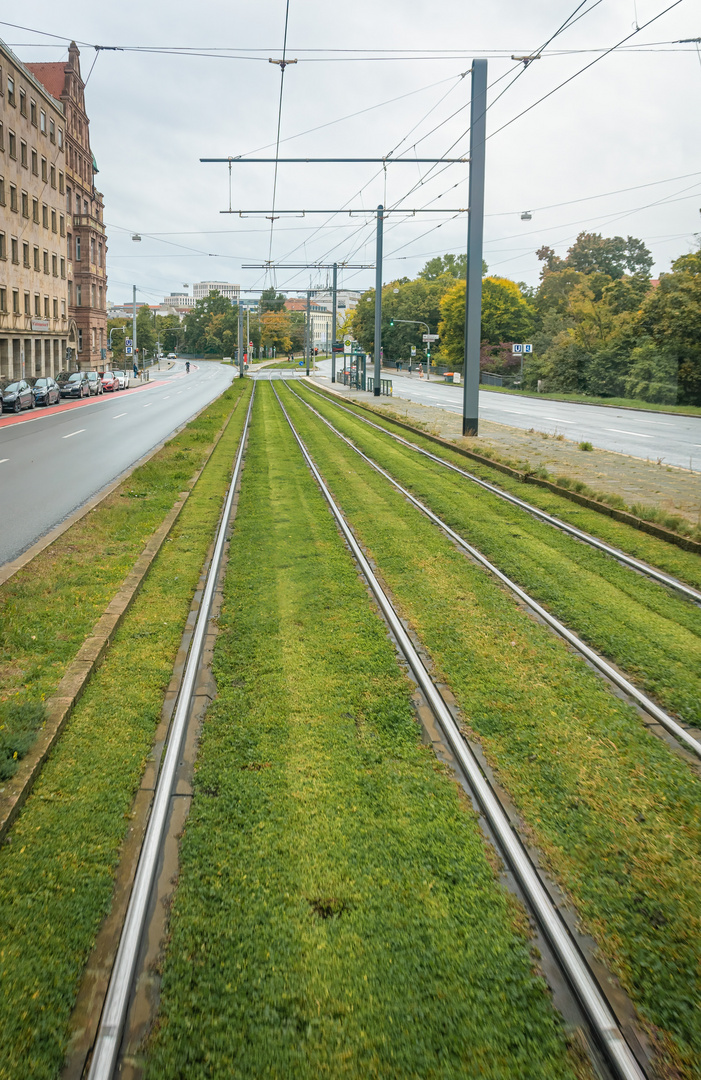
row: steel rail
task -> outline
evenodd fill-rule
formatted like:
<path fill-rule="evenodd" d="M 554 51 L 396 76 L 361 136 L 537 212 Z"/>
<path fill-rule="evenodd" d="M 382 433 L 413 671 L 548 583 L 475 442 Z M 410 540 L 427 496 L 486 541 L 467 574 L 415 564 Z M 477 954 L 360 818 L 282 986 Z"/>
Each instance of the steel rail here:
<path fill-rule="evenodd" d="M 159 774 L 151 811 L 125 919 L 94 1046 L 88 1080 L 111 1080 L 116 1067 L 122 1035 L 126 1019 L 134 975 L 167 820 L 170 800 L 190 713 L 190 708 L 201 658 L 236 487 L 238 481 L 255 392 L 254 384 L 211 562 L 208 572 L 178 699 L 169 733 L 166 751 Z"/>
<path fill-rule="evenodd" d="M 500 498 L 526 511 L 535 517 L 616 559 L 631 568 L 666 586 L 674 589 L 695 602 L 701 604 L 701 592 L 681 581 L 641 561 L 515 496 L 446 460 L 418 445 L 360 415 L 339 402 L 329 398 L 315 388 L 309 387 L 310 391 L 319 397 L 349 414 L 363 423 L 390 437 L 396 441 L 469 480 Z"/>
<path fill-rule="evenodd" d="M 526 851 L 486 778 L 473 752 L 462 736 L 448 708 L 420 658 L 393 606 L 381 587 L 345 518 L 333 498 L 303 441 L 297 432 L 274 386 L 273 390 L 294 437 L 393 634 L 472 788 L 516 878 L 551 945 L 617 1077 L 621 1080 L 644 1080 L 645 1075 L 626 1042 L 598 985 L 542 883 Z"/>
<path fill-rule="evenodd" d="M 549 612 L 448 525 L 428 507 L 394 479 L 390 474 L 360 449 L 290 387 L 289 391 L 325 424 L 337 436 L 465 551 L 488 570 L 520 598 L 523 602 L 592 664 L 676 738 L 687 746 L 701 758 L 701 743 L 692 736 L 677 722 Z"/>

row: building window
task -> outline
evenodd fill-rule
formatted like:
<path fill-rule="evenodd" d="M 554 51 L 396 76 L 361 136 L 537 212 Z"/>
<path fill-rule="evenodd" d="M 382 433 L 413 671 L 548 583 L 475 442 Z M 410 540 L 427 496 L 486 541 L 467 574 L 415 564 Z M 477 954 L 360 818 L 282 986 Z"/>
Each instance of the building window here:
<path fill-rule="evenodd" d="M 87 200 L 83 200 L 83 212 L 86 217 L 89 213 L 89 209 Z"/>
<path fill-rule="evenodd" d="M 94 264 L 96 260 L 95 255 L 96 257 L 96 249 L 95 238 L 91 236 L 90 245 L 90 261 Z"/>
<path fill-rule="evenodd" d="M 7 312 L 7 307 L 6 288 L 0 286 L 0 311 Z"/>
<path fill-rule="evenodd" d="M 69 233 L 67 236 L 67 250 L 68 258 L 71 259 L 72 257 L 72 234 Z"/>
<path fill-rule="evenodd" d="M 40 271 L 40 250 L 38 246 L 33 247 L 33 260 L 34 270 L 38 272 Z"/>
<path fill-rule="evenodd" d="M 52 209 L 51 212 L 51 229 L 53 233 L 57 233 L 57 218 L 56 211 Z"/>
<path fill-rule="evenodd" d="M 101 286 L 99 286 L 98 289 L 98 298 L 99 304 L 98 304 L 100 311 L 103 307 L 103 290 Z"/>
<path fill-rule="evenodd" d="M 32 213 L 33 221 L 38 224 L 40 219 L 39 216 L 39 206 L 38 199 L 33 198 L 32 203 Z"/>
<path fill-rule="evenodd" d="M 48 178 L 48 163 L 46 158 L 42 156 L 41 161 L 41 176 L 42 180 L 46 183 Z"/>
<path fill-rule="evenodd" d="M 38 176 L 38 155 L 36 149 L 32 149 L 31 156 L 31 170 L 33 175 Z"/>
<path fill-rule="evenodd" d="M 10 187 L 10 210 L 17 212 L 18 207 L 17 204 L 17 190 L 16 186 L 11 184 Z"/>
<path fill-rule="evenodd" d="M 59 193 L 63 195 L 65 190 L 64 177 L 64 173 L 61 171 L 59 171 Z"/>
<path fill-rule="evenodd" d="M 7 90 L 8 104 L 15 106 L 15 85 L 14 78 L 8 75 L 7 84 Z"/>
<path fill-rule="evenodd" d="M 43 272 L 48 275 L 49 273 L 49 254 L 47 250 L 44 250 L 43 255 Z"/>
<path fill-rule="evenodd" d="M 55 189 L 57 185 L 56 184 L 56 170 L 53 164 L 50 168 L 50 181 L 51 187 Z"/>
<path fill-rule="evenodd" d="M 40 129 L 43 134 L 46 134 L 46 122 L 47 118 L 46 113 L 43 109 L 40 112 Z"/>
<path fill-rule="evenodd" d="M 11 261 L 15 264 L 19 264 L 18 242 L 17 238 L 12 237 L 11 242 Z"/>
<path fill-rule="evenodd" d="M 57 298 L 53 298 L 53 318 L 57 320 L 58 318 L 58 300 Z"/>
<path fill-rule="evenodd" d="M 61 257 L 60 262 L 60 275 L 63 280 L 66 277 L 65 258 Z"/>
<path fill-rule="evenodd" d="M 52 256 L 52 273 L 54 277 L 58 277 L 58 256 L 54 253 Z"/>
<path fill-rule="evenodd" d="M 81 238 L 78 234 L 75 238 L 75 257 L 76 261 L 81 261 Z"/>
<path fill-rule="evenodd" d="M 103 265 L 103 246 L 101 242 L 98 246 L 98 264 L 101 268 Z"/>
<path fill-rule="evenodd" d="M 81 205 L 80 195 L 76 192 L 76 211 L 75 209 L 76 214 L 80 215 L 80 211 Z"/>
<path fill-rule="evenodd" d="M 25 242 L 23 244 L 23 264 L 25 268 L 30 268 L 30 261 L 29 244 Z"/>
<path fill-rule="evenodd" d="M 0 259 L 6 260 L 6 236 L 4 232 L 0 232 Z"/>
<path fill-rule="evenodd" d="M 63 149 L 63 130 L 60 126 L 58 129 L 58 143 L 59 149 Z"/>
<path fill-rule="evenodd" d="M 21 139 L 20 148 L 20 160 L 21 164 L 24 168 L 28 168 L 28 148 L 26 143 Z"/>
<path fill-rule="evenodd" d="M 16 137 L 14 133 L 10 131 L 8 134 L 8 140 L 9 144 L 8 148 L 10 157 L 16 159 L 17 155 L 16 146 Z"/>
<path fill-rule="evenodd" d="M 44 228 L 48 229 L 49 225 L 48 206 L 44 203 L 42 206 L 42 223 Z"/>
<path fill-rule="evenodd" d="M 37 127 L 37 111 L 36 102 L 32 99 L 30 102 L 30 121 L 33 126 Z"/>
<path fill-rule="evenodd" d="M 0 150 L 4 150 L 4 126 L 0 121 Z"/>
<path fill-rule="evenodd" d="M 73 301 L 72 290 L 72 281 L 68 281 L 68 301 L 69 307 L 72 306 Z"/>
<path fill-rule="evenodd" d="M 31 312 L 30 293 L 25 291 L 24 296 L 24 314 L 27 316 L 31 316 Z"/>
<path fill-rule="evenodd" d="M 0 178 L 0 205 L 5 205 L 5 185 L 4 178 Z"/>
<path fill-rule="evenodd" d="M 34 294 L 34 313 L 36 317 L 40 317 L 41 313 L 41 302 L 39 294 Z"/>
<path fill-rule="evenodd" d="M 13 298 L 13 305 L 12 309 L 14 314 L 20 314 L 19 303 L 19 290 L 14 289 L 12 294 Z"/>
<path fill-rule="evenodd" d="M 61 316 L 64 320 L 66 317 L 66 301 L 62 297 L 61 302 Z"/>
<path fill-rule="evenodd" d="M 71 213 L 72 203 L 72 191 L 70 187 L 66 187 L 66 208 L 69 214 Z"/>
<path fill-rule="evenodd" d="M 76 306 L 78 307 L 82 306 L 82 285 L 76 285 Z"/>
<path fill-rule="evenodd" d="M 21 195 L 22 214 L 25 218 L 29 218 L 29 198 L 28 193 L 23 191 Z"/>
<path fill-rule="evenodd" d="M 45 295 L 44 300 L 44 316 L 46 319 L 50 318 L 50 312 L 49 297 Z"/>
<path fill-rule="evenodd" d="M 55 143 L 56 139 L 55 128 L 55 124 L 53 119 L 49 119 L 49 135 L 51 143 Z"/>
<path fill-rule="evenodd" d="M 78 353 L 82 352 L 83 348 L 83 331 L 79 327 L 78 332 Z"/>
<path fill-rule="evenodd" d="M 25 118 L 27 114 L 26 95 L 24 90 L 20 87 L 19 94 L 20 112 Z"/>
<path fill-rule="evenodd" d="M 65 218 L 62 213 L 59 220 L 59 229 L 61 237 L 65 237 L 66 233 L 65 224 Z"/>

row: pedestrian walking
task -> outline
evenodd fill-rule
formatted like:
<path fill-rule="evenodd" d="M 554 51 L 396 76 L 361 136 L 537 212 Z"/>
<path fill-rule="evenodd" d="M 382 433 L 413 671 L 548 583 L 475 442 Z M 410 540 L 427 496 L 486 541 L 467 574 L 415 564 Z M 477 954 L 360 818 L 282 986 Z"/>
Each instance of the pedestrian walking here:
<path fill-rule="evenodd" d="M 133 373 L 135 378 L 139 378 L 139 371 L 138 366 L 136 361 L 134 361 L 133 366 Z"/>

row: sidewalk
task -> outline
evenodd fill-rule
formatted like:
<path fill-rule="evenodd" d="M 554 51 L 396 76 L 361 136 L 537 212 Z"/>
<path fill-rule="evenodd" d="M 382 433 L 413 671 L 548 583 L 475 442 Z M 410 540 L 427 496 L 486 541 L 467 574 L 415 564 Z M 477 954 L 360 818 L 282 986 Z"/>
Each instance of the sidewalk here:
<path fill-rule="evenodd" d="M 336 392 L 358 400 L 397 418 L 477 452 L 487 447 L 519 469 L 545 467 L 553 479 L 562 476 L 583 481 L 595 491 L 618 495 L 629 505 L 636 503 L 659 507 L 668 513 L 680 515 L 695 525 L 701 523 L 701 474 L 605 450 L 581 451 L 578 444 L 561 435 L 553 436 L 532 429 L 528 431 L 480 419 L 480 435 L 476 438 L 462 437 L 460 415 L 441 408 L 413 403 L 404 399 L 371 398 L 367 393 L 349 390 L 341 384 L 334 384 Z M 330 379 L 317 377 L 314 381 L 326 389 L 330 389 Z"/>

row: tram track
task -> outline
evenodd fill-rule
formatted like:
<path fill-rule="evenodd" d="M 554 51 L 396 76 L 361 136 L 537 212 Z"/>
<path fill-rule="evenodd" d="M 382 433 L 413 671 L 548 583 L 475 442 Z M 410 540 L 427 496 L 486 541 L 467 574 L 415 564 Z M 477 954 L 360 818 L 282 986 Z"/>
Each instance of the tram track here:
<path fill-rule="evenodd" d="M 474 547 L 370 457 L 361 450 L 345 435 L 295 391 L 288 387 L 289 391 L 301 402 L 341 440 L 437 526 L 467 554 L 478 562 L 503 584 L 556 633 L 565 640 L 615 686 L 685 747 L 701 758 L 701 743 L 670 715 L 662 709 L 610 663 L 553 615 Z"/>
<path fill-rule="evenodd" d="M 701 592 L 677 578 L 643 561 L 637 559 L 617 548 L 545 511 L 439 456 L 363 416 L 305 382 L 305 388 L 314 395 L 398 443 L 464 478 L 508 503 L 521 509 L 538 519 L 615 559 L 620 563 L 658 583 L 674 590 L 696 604 L 701 605 Z"/>
<path fill-rule="evenodd" d="M 401 654 L 408 665 L 457 761 L 459 768 L 496 838 L 500 852 L 527 900 L 531 913 L 548 942 L 558 963 L 586 1016 L 597 1043 L 603 1053 L 614 1076 L 622 1080 L 644 1080 L 646 1072 L 628 1043 L 607 1000 L 543 883 L 538 872 L 473 751 L 461 733 L 443 696 L 420 656 L 391 600 L 386 594 L 341 509 L 335 501 L 306 445 L 299 435 L 273 384 L 275 396 L 301 452 L 388 626 Z"/>

